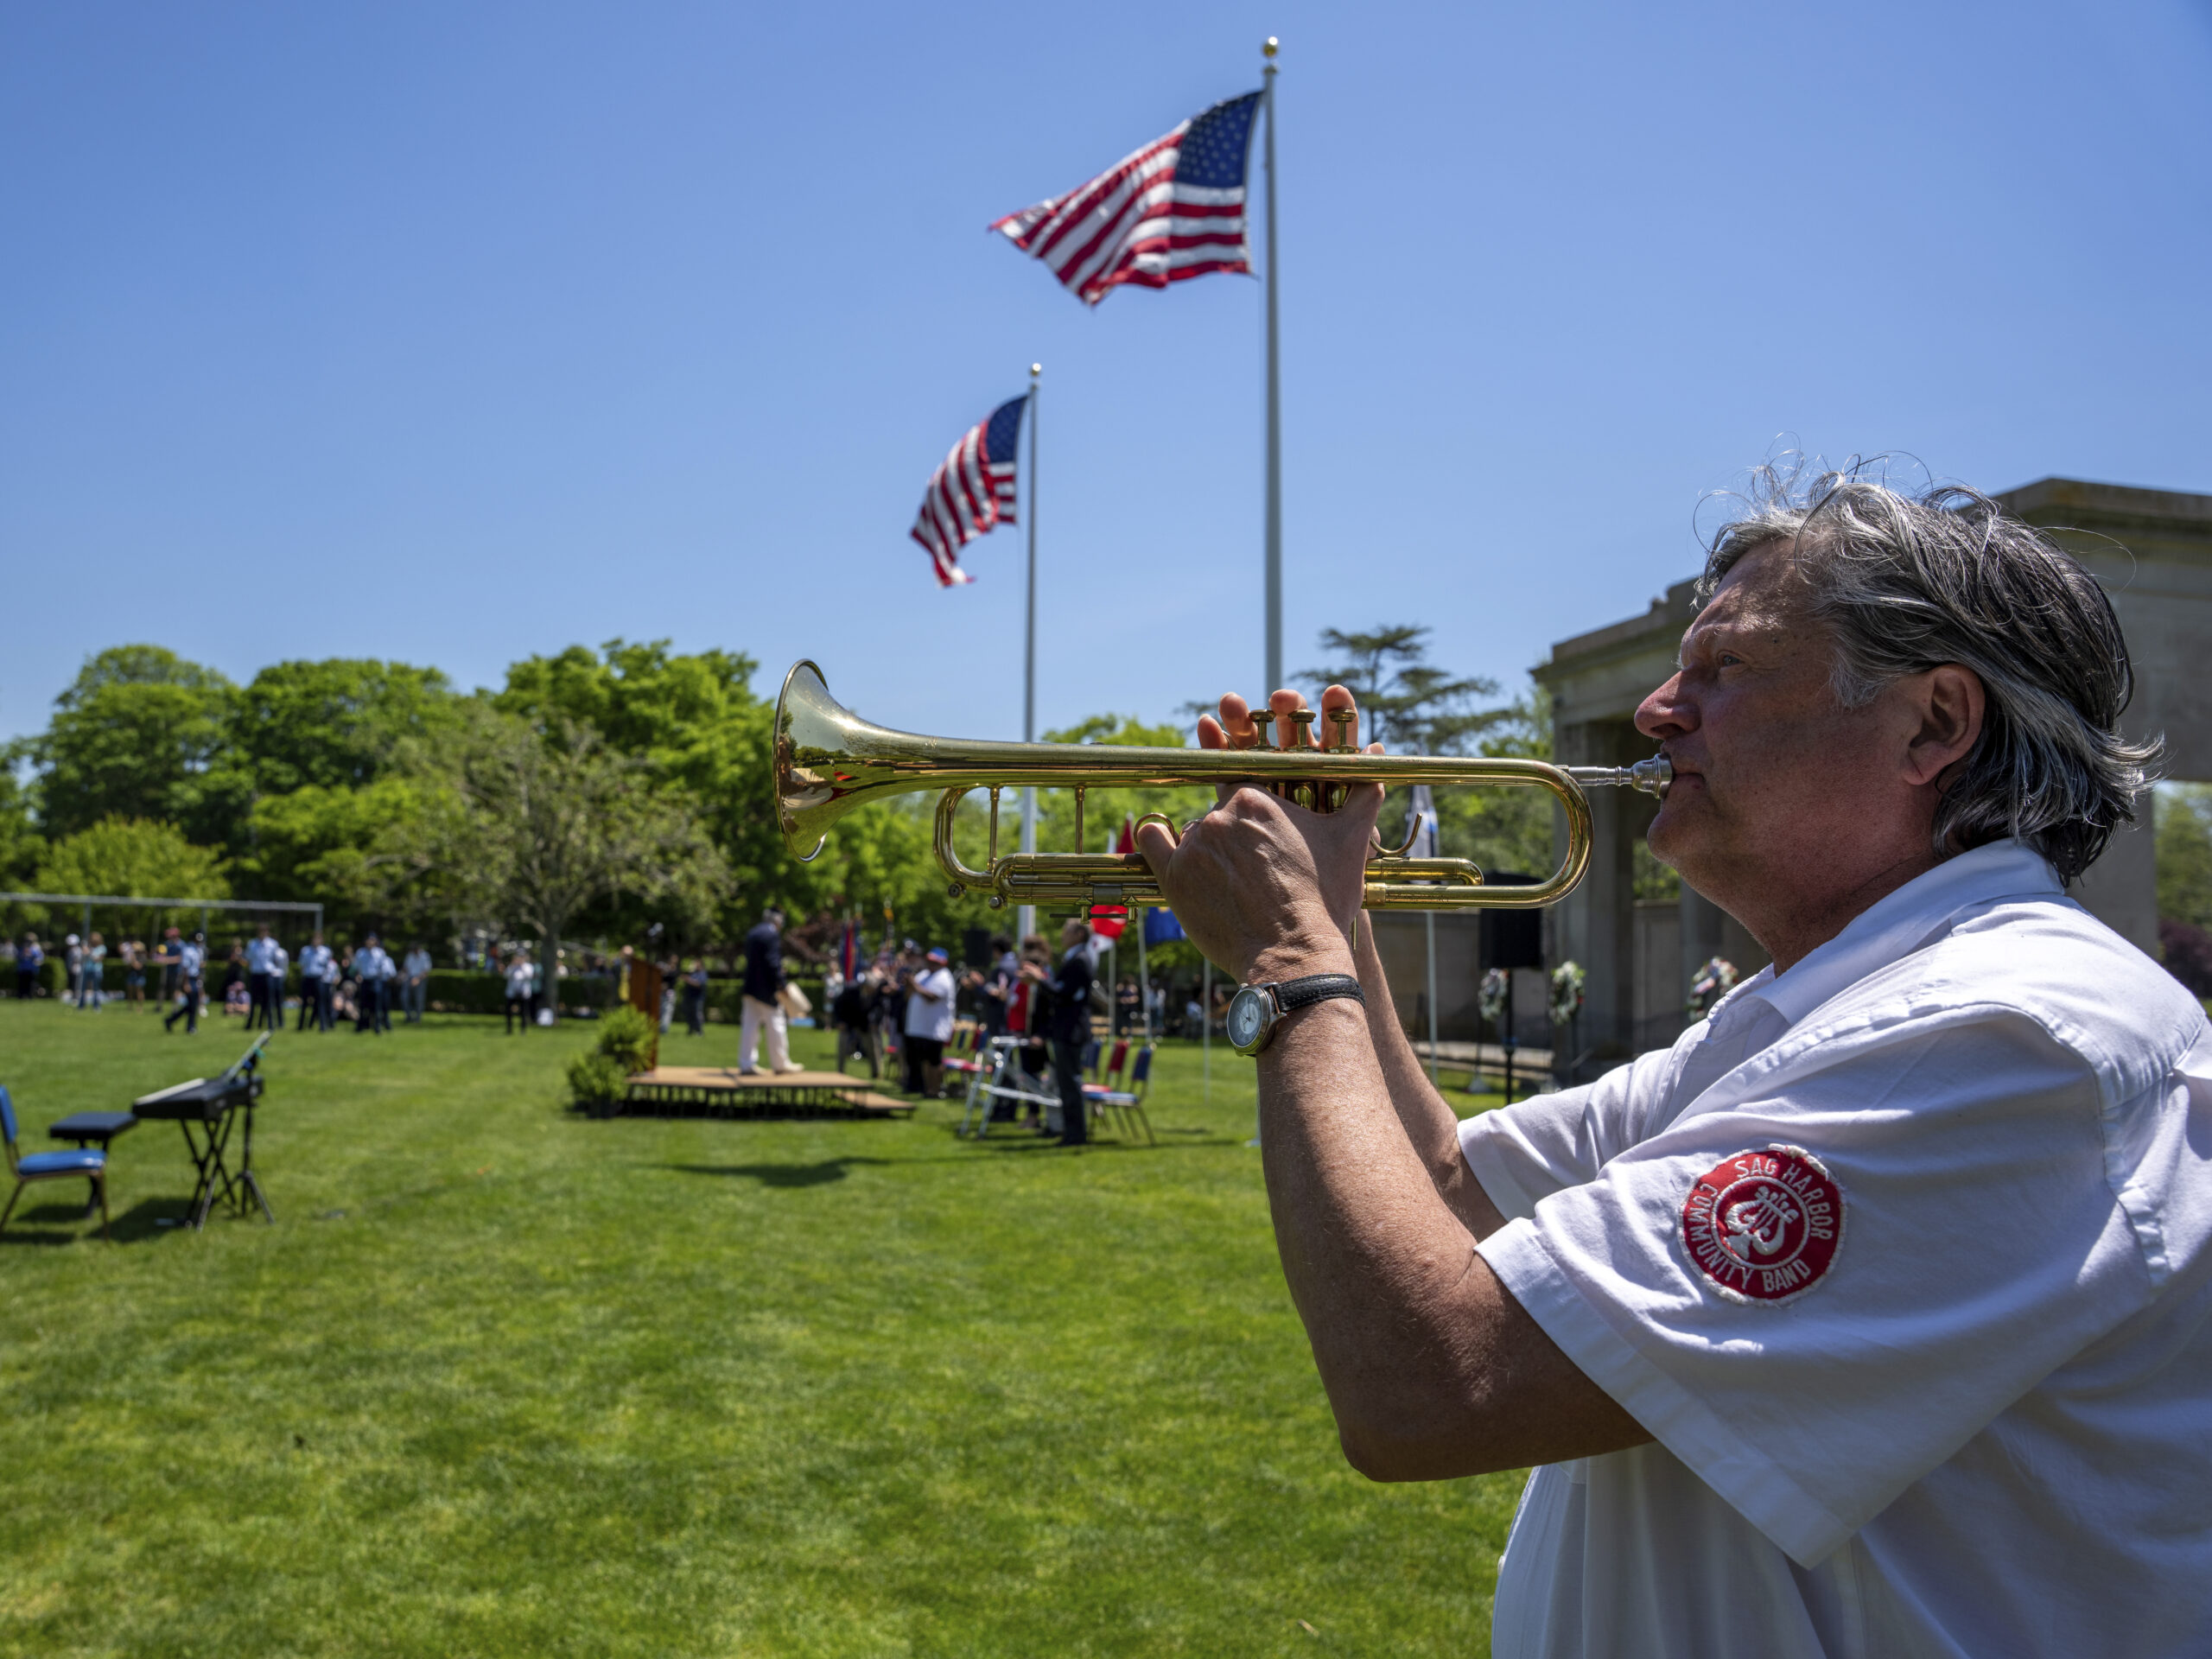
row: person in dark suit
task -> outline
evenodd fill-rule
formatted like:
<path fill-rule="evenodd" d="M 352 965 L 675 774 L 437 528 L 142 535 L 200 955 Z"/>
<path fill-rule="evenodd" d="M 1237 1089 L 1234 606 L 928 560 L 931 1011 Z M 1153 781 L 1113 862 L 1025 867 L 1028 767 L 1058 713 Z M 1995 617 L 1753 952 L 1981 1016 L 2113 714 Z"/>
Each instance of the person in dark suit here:
<path fill-rule="evenodd" d="M 1056 1081 L 1062 1104 L 1062 1128 L 1059 1141 L 1062 1146 L 1081 1146 L 1087 1141 L 1087 1115 L 1082 1081 L 1082 1056 L 1090 1037 L 1090 1008 L 1095 971 L 1091 958 L 1090 926 L 1082 919 L 1071 919 L 1063 926 L 1063 955 L 1057 972 L 1049 974 L 1036 963 L 1024 963 L 1023 975 L 1051 996 L 1048 1031 L 1051 1039 Z"/>
<path fill-rule="evenodd" d="M 785 1013 L 780 997 L 787 979 L 783 968 L 781 931 L 784 921 L 783 912 L 772 906 L 765 910 L 762 919 L 745 938 L 746 963 L 741 1006 L 739 1071 L 741 1076 L 757 1071 L 761 1031 L 766 1030 L 769 1068 L 772 1072 L 788 1073 L 804 1070 L 789 1058 Z"/>

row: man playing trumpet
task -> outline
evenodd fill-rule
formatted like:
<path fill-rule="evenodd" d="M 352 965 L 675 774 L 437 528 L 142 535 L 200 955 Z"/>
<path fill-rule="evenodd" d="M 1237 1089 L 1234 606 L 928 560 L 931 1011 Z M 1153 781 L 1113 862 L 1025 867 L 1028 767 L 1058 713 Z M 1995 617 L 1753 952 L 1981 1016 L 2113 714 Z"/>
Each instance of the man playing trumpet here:
<path fill-rule="evenodd" d="M 1147 823 L 1138 843 L 1192 940 L 1242 978 L 1240 1045 L 1258 1052 L 1264 1167 L 1283 1266 L 1352 1464 L 1376 1480 L 1434 1479 L 1535 1465 L 1498 1574 L 1493 1649 L 1499 1655 L 2166 1654 L 2202 1649 L 2212 1608 L 2212 1029 L 2177 982 L 2065 895 L 2130 819 L 2157 750 L 2120 735 L 2130 668 L 2111 607 L 2079 565 L 1984 499 L 1957 491 L 1910 498 L 1851 475 L 1770 485 L 1715 539 L 1678 669 L 1637 716 L 1674 768 L 1649 844 L 1688 884 L 1739 919 L 1774 958 L 1674 1044 L 1586 1085 L 1457 1122 L 1403 1038 L 1359 903 L 1381 791 L 1356 785 L 1341 811 L 1318 815 L 1254 788 L 1233 791 L 1180 840 Z M 1245 747 L 1267 716 L 1289 741 L 1295 692 L 1256 712 L 1232 696 L 1199 728 L 1205 747 Z M 1331 686 L 1324 717 L 1355 705 Z"/>

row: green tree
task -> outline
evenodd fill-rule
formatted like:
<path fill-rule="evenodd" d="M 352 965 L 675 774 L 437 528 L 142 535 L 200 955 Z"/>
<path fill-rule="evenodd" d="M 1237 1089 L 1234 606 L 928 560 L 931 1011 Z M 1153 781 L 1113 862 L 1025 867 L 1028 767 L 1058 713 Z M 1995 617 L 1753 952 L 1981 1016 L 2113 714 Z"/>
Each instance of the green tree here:
<path fill-rule="evenodd" d="M 440 879 L 454 900 L 531 929 L 541 940 L 546 963 L 554 964 L 573 920 L 595 903 L 625 894 L 660 902 L 681 920 L 703 918 L 727 890 L 728 870 L 683 796 L 656 786 L 644 759 L 613 752 L 589 725 L 562 718 L 543 731 L 526 721 L 487 711 L 460 756 L 453 774 L 454 810 L 423 823 L 416 866 Z"/>
<path fill-rule="evenodd" d="M 0 886 L 16 889 L 28 884 L 46 845 L 33 818 L 31 798 L 11 766 L 0 766 Z"/>
<path fill-rule="evenodd" d="M 2212 825 L 2208 825 L 2208 815 L 2212 815 L 2212 789 L 2195 785 L 2163 785 L 2154 793 L 2153 810 L 2157 896 L 2160 918 L 2212 930 Z"/>
<path fill-rule="evenodd" d="M 1320 686 L 1341 683 L 1358 699 L 1363 741 L 1383 742 L 1391 751 L 1437 755 L 1466 753 L 1481 736 L 1511 719 L 1511 708 L 1477 707 L 1478 700 L 1496 696 L 1497 683 L 1481 677 L 1457 677 L 1425 661 L 1427 626 L 1402 625 L 1352 632 L 1325 628 L 1319 638 L 1323 649 L 1335 656 L 1335 664 L 1303 671 L 1300 677 Z"/>
<path fill-rule="evenodd" d="M 59 696 L 48 730 L 16 748 L 35 768 L 41 825 L 49 836 L 69 836 L 109 817 L 168 821 L 197 831 L 194 840 L 213 841 L 223 812 L 208 789 L 210 770 L 223 751 L 235 688 L 223 675 L 157 646 L 140 645 L 109 648 L 89 659 L 70 687 Z"/>
<path fill-rule="evenodd" d="M 422 932 L 455 920 L 432 861 L 423 849 L 428 831 L 453 810 L 451 782 L 428 768 L 413 774 L 384 776 L 360 788 L 306 785 L 257 800 L 251 807 L 250 849 L 233 859 L 233 869 L 242 887 L 259 898 L 323 902 L 333 933 L 356 936 L 367 927 Z"/>
<path fill-rule="evenodd" d="M 372 659 L 289 660 L 264 668 L 235 696 L 224 764 L 245 772 L 255 796 L 282 795 L 307 786 L 326 790 L 365 787 L 387 773 L 407 745 L 431 746 L 456 734 L 461 717 L 458 697 L 441 671 Z"/>
<path fill-rule="evenodd" d="M 231 890 L 217 853 L 189 842 L 174 824 L 117 817 L 105 819 L 51 844 L 40 861 L 33 877 L 35 891 L 146 898 L 224 899 Z M 185 920 L 195 913 L 182 909 L 172 914 L 118 910 L 111 916 L 95 911 L 96 925 L 146 930 Z"/>
<path fill-rule="evenodd" d="M 554 657 L 530 657 L 509 666 L 505 689 L 492 699 L 498 709 L 557 733 L 563 721 L 588 724 L 613 752 L 642 761 L 652 784 L 663 793 L 677 790 L 688 810 L 703 824 L 728 869 L 728 886 L 708 925 L 724 940 L 738 939 L 768 901 L 780 901 L 796 917 L 826 908 L 841 888 L 835 856 L 802 866 L 785 850 L 769 801 L 773 709 L 752 690 L 753 658 L 727 652 L 674 654 L 666 641 L 635 643 L 616 639 L 596 652 L 575 645 Z M 641 909 L 628 916 L 607 918 L 619 927 L 634 926 L 645 918 Z M 849 837 L 842 826 L 832 849 Z"/>

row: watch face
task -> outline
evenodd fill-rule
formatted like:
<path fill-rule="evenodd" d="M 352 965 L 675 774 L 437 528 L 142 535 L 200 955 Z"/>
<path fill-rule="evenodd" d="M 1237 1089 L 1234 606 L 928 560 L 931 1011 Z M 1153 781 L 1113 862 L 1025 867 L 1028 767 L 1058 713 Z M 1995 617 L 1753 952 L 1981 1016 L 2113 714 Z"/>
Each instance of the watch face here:
<path fill-rule="evenodd" d="M 1256 988 L 1248 987 L 1240 990 L 1231 1001 L 1226 1021 L 1227 1033 L 1233 1046 L 1242 1048 L 1247 1047 L 1258 1039 L 1267 1023 L 1268 1001 L 1265 993 Z"/>

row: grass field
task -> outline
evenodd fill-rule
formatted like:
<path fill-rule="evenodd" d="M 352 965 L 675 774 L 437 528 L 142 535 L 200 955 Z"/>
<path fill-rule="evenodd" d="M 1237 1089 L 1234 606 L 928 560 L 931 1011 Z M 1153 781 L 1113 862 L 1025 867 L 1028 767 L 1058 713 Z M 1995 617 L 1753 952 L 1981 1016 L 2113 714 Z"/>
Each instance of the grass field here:
<path fill-rule="evenodd" d="M 117 1244 L 104 1246 L 73 1184 L 33 1187 L 0 1240 L 7 1314 L 0 1337 L 0 1653 L 13 1655 L 1065 1655 L 1486 1654 L 1491 1588 L 1519 1478 L 1376 1487 L 1345 1466 L 1274 1254 L 1251 1132 L 1249 1067 L 1217 1048 L 1207 1105 L 1195 1048 L 1164 1050 L 1152 1113 L 1162 1145 L 1065 1152 L 1006 1131 L 978 1146 L 955 1138 L 947 1106 L 901 1122 L 583 1121 L 564 1110 L 560 1067 L 590 1027 L 505 1038 L 495 1022 L 438 1019 L 387 1036 L 283 1037 L 271 1049 L 255 1153 L 277 1224 L 216 1217 L 201 1235 L 158 1224 L 181 1213 L 191 1173 L 174 1126 L 146 1122 L 116 1143 Z M 35 1151 L 51 1120 L 222 1067 L 245 1046 L 234 1020 L 166 1038 L 153 1016 L 0 1001 L 0 1071 Z M 728 1063 L 733 1031 L 666 1043 L 671 1063 Z"/>

